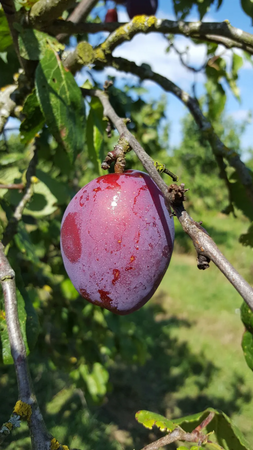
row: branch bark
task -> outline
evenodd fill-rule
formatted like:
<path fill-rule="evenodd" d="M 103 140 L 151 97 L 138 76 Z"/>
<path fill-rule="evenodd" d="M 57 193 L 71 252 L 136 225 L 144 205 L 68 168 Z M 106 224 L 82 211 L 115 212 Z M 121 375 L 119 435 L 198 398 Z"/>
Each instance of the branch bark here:
<path fill-rule="evenodd" d="M 63 11 L 69 8 L 75 4 L 75 0 L 40 0 L 34 4 L 29 12 L 25 16 L 25 22 L 29 25 L 36 27 L 42 27 L 49 23 L 53 22 L 56 19 L 61 15 Z"/>
<path fill-rule="evenodd" d="M 138 16 L 128 23 L 121 24 L 121 27 L 117 24 L 76 24 L 69 21 L 55 21 L 47 30 L 56 35 L 59 33 L 66 33 L 67 35 L 89 33 L 97 33 L 103 31 L 111 31 L 110 35 L 100 47 L 106 54 L 110 53 L 123 42 L 131 40 L 136 34 L 143 33 L 147 34 L 151 32 L 157 32 L 165 34 L 177 34 L 203 41 L 211 41 L 222 45 L 229 49 L 234 48 L 238 48 L 246 51 L 253 55 L 253 35 L 233 26 L 226 20 L 223 22 L 188 22 L 156 19 L 154 16 L 149 17 L 143 16 Z M 33 24 L 37 27 L 39 22 Z"/>
<path fill-rule="evenodd" d="M 15 281 L 15 274 L 8 261 L 4 253 L 4 247 L 0 242 L 0 281 L 2 286 L 5 304 L 6 321 L 8 329 L 8 333 L 11 347 L 11 351 L 14 362 L 18 384 L 19 396 L 20 400 L 31 407 L 31 412 L 30 420 L 28 421 L 32 442 L 32 448 L 35 450 L 49 450 L 50 448 L 52 438 L 47 431 L 34 394 L 28 366 L 26 352 L 24 343 L 20 328 L 17 310 L 16 288 Z"/>
<path fill-rule="evenodd" d="M 197 252 L 198 258 L 203 261 L 204 257 L 206 268 L 208 265 L 208 260 L 211 260 L 227 278 L 246 302 L 253 312 L 253 289 L 239 274 L 220 251 L 212 239 L 200 225 L 191 218 L 184 208 L 183 204 L 184 194 L 184 186 L 173 185 L 169 188 L 160 176 L 155 167 L 153 161 L 145 151 L 133 135 L 128 130 L 124 120 L 118 116 L 109 101 L 108 95 L 104 92 L 97 90 L 82 89 L 83 96 L 95 96 L 99 98 L 103 106 L 104 114 L 113 124 L 121 136 L 122 133 L 136 154 L 146 170 L 164 195 L 165 201 L 168 208 L 172 207 L 185 232 L 189 235 L 192 240 Z"/>
<path fill-rule="evenodd" d="M 98 1 L 99 0 L 82 0 L 70 15 L 66 21 L 71 22 L 76 25 L 77 24 L 83 21 L 84 22 L 90 13 L 91 11 Z M 68 34 L 64 33 L 66 34 L 60 34 L 56 36 L 59 41 L 63 41 L 67 36 L 68 38 Z"/>

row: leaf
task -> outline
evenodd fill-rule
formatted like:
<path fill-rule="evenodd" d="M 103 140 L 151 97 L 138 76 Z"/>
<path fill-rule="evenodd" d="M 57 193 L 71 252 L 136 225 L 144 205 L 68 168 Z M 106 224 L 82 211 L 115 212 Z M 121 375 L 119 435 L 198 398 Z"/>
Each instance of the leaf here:
<path fill-rule="evenodd" d="M 89 392 L 94 401 L 98 401 L 101 397 L 105 395 L 106 391 L 106 386 L 108 381 L 109 375 L 106 369 L 97 361 L 93 366 L 92 372 L 89 372 L 87 365 L 83 364 L 80 365 L 79 368 L 80 373 L 87 386 Z"/>
<path fill-rule="evenodd" d="M 103 159 L 104 128 L 105 128 L 103 117 L 103 109 L 99 99 L 93 98 L 90 103 L 90 108 L 89 115 L 87 120 L 86 135 L 88 150 L 89 157 L 94 165 L 94 169 L 97 174 L 100 175 L 102 174 L 101 163 Z"/>
<path fill-rule="evenodd" d="M 243 66 L 243 58 L 239 55 L 235 53 L 233 53 L 232 62 L 232 73 L 233 77 L 237 79 L 238 77 L 238 73 L 239 69 Z"/>
<path fill-rule="evenodd" d="M 3 166 L 11 164 L 15 162 L 17 162 L 24 158 L 24 155 L 21 153 L 17 153 L 13 152 L 13 153 L 6 154 L 6 153 L 0 156 L 0 165 Z"/>
<path fill-rule="evenodd" d="M 58 181 L 47 173 L 39 169 L 36 170 L 36 175 L 40 181 L 42 181 L 48 188 L 52 194 L 57 200 L 57 204 L 60 205 L 65 204 L 70 198 L 70 194 L 66 185 Z"/>
<path fill-rule="evenodd" d="M 249 307 L 246 302 L 243 302 L 241 306 L 241 319 L 243 323 L 249 332 L 253 333 L 253 313 Z"/>
<path fill-rule="evenodd" d="M 47 49 L 49 48 L 56 52 L 61 51 L 59 50 L 64 50 L 65 46 L 58 41 L 57 39 L 45 33 L 29 28 L 22 28 L 19 34 L 19 38 L 18 39 L 20 54 L 24 59 L 31 60 L 40 60 L 44 56 Z"/>
<path fill-rule="evenodd" d="M 27 294 L 25 299 L 17 288 L 16 292 L 17 298 L 18 315 L 20 326 L 21 332 L 24 342 L 27 354 L 28 355 L 32 346 L 36 341 L 38 333 L 38 320 L 35 312 Z M 4 364 L 13 364 L 13 357 L 12 359 L 10 344 L 8 335 L 7 326 L 4 308 L 0 312 L 0 337 L 2 349 L 2 358 Z M 29 341 L 28 338 L 28 333 L 29 335 Z M 30 343 L 31 347 L 28 345 Z"/>
<path fill-rule="evenodd" d="M 21 220 L 18 224 L 17 234 L 14 237 L 14 238 L 16 245 L 21 252 L 26 256 L 26 258 L 35 264 L 37 264 L 40 262 L 34 251 L 33 245 L 30 238 L 29 234 L 26 229 L 24 224 Z"/>
<path fill-rule="evenodd" d="M 22 121 L 20 126 L 21 142 L 25 144 L 29 143 L 35 136 L 43 127 L 45 123 L 45 120 L 40 107 L 37 97 L 35 88 L 32 93 L 28 95 L 25 101 L 22 113 L 27 117 Z"/>
<path fill-rule="evenodd" d="M 232 199 L 236 207 L 243 212 L 243 214 L 247 217 L 252 221 L 253 221 L 253 209 L 249 201 L 246 191 L 245 187 L 240 183 L 239 177 L 236 171 L 234 171 L 231 175 L 229 179 L 230 183 L 230 190 L 232 197 Z M 252 172 L 248 169 L 251 176 L 253 182 L 253 177 Z"/>
<path fill-rule="evenodd" d="M 40 329 L 40 326 L 38 316 L 33 305 L 29 294 L 25 288 L 25 287 L 19 285 L 19 291 L 23 298 L 25 303 L 26 319 L 26 334 L 28 346 L 30 351 L 35 347 L 38 337 Z"/>
<path fill-rule="evenodd" d="M 247 330 L 246 330 L 243 335 L 242 342 L 242 347 L 245 359 L 248 366 L 252 371 L 253 369 L 253 336 L 251 332 Z"/>
<path fill-rule="evenodd" d="M 249 246 L 253 248 L 253 223 L 252 223 L 249 228 L 247 232 L 247 233 L 241 235 L 239 239 L 239 241 L 242 245 L 247 246 Z"/>
<path fill-rule="evenodd" d="M 36 90 L 42 110 L 46 120 L 49 130 L 59 144 L 61 144 L 68 154 L 70 162 L 73 163 L 78 153 L 83 150 L 85 142 L 85 114 L 84 103 L 81 92 L 76 83 L 73 75 L 64 68 L 58 56 L 54 51 L 47 49 L 36 70 Z"/>
<path fill-rule="evenodd" d="M 11 184 L 15 182 L 20 182 L 21 180 L 21 174 L 17 166 L 11 166 L 13 167 L 8 167 L 1 169 L 0 170 L 0 184 Z M 5 196 L 8 191 L 9 190 L 4 189 L 0 189 L 0 198 Z"/>
<path fill-rule="evenodd" d="M 241 4 L 242 8 L 246 14 L 252 18 L 253 18 L 253 4 L 251 0 L 241 0 Z"/>
<path fill-rule="evenodd" d="M 153 426 L 157 426 L 161 431 L 165 431 L 172 432 L 177 426 L 176 424 L 161 415 L 149 411 L 143 410 L 137 412 L 135 416 L 136 420 L 140 423 L 145 427 L 151 430 Z"/>
<path fill-rule="evenodd" d="M 12 46 L 12 37 L 11 37 L 9 28 L 7 20 L 4 12 L 2 8 L 0 8 L 0 37 L 1 35 L 0 44 L 0 52 L 4 52 L 11 44 Z"/>
<path fill-rule="evenodd" d="M 17 55 L 13 47 L 9 47 L 9 48 L 6 53 L 5 51 L 4 58 L 0 57 L 0 88 L 1 88 L 9 84 L 13 84 L 13 77 L 15 73 L 17 73 L 20 66 L 17 56 Z"/>
<path fill-rule="evenodd" d="M 218 119 L 221 115 L 224 109 L 226 102 L 226 94 L 221 84 L 209 78 L 205 86 L 207 91 L 208 97 L 208 113 L 209 117 L 213 120 Z"/>
<path fill-rule="evenodd" d="M 192 432 L 208 415 L 211 412 L 215 413 L 214 419 L 210 422 L 206 428 L 208 432 L 214 431 L 218 442 L 221 446 L 226 448 L 225 443 L 229 449 L 238 450 L 250 450 L 250 446 L 238 428 L 234 425 L 226 414 L 220 411 L 216 410 L 212 408 L 205 409 L 205 411 L 179 419 L 173 420 L 173 423 L 181 426 L 184 430 L 188 432 Z"/>
<path fill-rule="evenodd" d="M 37 182 L 39 183 L 33 185 L 34 192 L 30 202 L 24 210 L 24 214 L 30 215 L 37 218 L 41 218 L 49 215 L 56 211 L 57 207 L 57 199 L 46 185 L 46 184 L 41 181 Z M 13 190 L 9 191 L 5 194 L 5 199 L 10 203 L 15 206 L 20 202 L 24 194 Z"/>

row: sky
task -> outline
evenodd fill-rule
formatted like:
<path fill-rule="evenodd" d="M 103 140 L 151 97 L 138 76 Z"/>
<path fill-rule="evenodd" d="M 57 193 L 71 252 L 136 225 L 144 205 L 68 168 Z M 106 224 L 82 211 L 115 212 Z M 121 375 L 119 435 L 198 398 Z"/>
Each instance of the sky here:
<path fill-rule="evenodd" d="M 158 33 L 151 33 L 147 35 L 139 34 L 130 41 L 123 44 L 114 51 L 114 56 L 121 56 L 136 62 L 137 64 L 146 63 L 150 64 L 153 70 L 167 77 L 192 95 L 192 85 L 195 77 L 197 97 L 200 97 L 204 92 L 205 76 L 201 73 L 196 75 L 182 66 L 174 50 L 167 53 L 165 51 L 168 44 L 163 36 Z M 252 90 L 253 66 L 246 60 L 239 74 L 238 85 L 240 90 L 241 102 L 237 101 L 229 89 L 226 89 L 227 95 L 226 113 L 231 116 L 237 121 L 245 120 L 253 109 L 252 100 Z M 252 33 L 251 19 L 242 11 L 239 0 L 223 0 L 224 5 L 217 11 L 213 6 L 203 20 L 208 21 L 220 22 L 227 18 L 232 25 Z M 187 111 L 183 104 L 171 94 L 166 94 L 168 101 L 166 113 L 171 125 L 169 147 L 180 145 L 181 137 L 181 120 Z M 178 48 L 182 51 L 188 44 L 189 48 L 189 64 L 197 68 L 205 63 L 205 45 L 195 45 L 189 40 L 182 36 L 177 36 L 175 42 Z M 116 75 L 118 86 L 122 86 L 125 80 L 137 82 L 137 78 L 121 72 L 116 72 L 113 68 L 109 68 L 95 77 L 103 83 L 108 75 Z M 172 0 L 159 0 L 159 6 L 156 16 L 163 19 L 176 19 L 172 6 Z M 249 122 L 245 132 L 241 139 L 241 149 L 246 160 L 247 158 L 247 148 L 252 146 L 253 128 L 253 123 Z M 147 81 L 142 84 L 147 90 L 146 98 L 158 99 L 164 91 L 151 81 Z M 123 6 L 118 6 L 119 22 L 129 21 L 126 10 Z M 76 80 L 80 86 L 87 78 L 87 73 L 85 69 L 76 75 Z M 105 38 L 106 32 L 97 36 L 91 36 L 91 44 L 98 44 Z M 101 18 L 105 17 L 106 9 L 103 5 L 96 9 Z M 186 20 L 199 20 L 196 8 Z M 17 126 L 17 122 L 13 118 L 8 122 L 9 127 Z M 114 7 L 114 1 L 107 0 L 107 7 Z M 229 59 L 231 51 L 227 50 L 224 57 Z M 240 54 L 240 49 L 235 51 Z"/>
<path fill-rule="evenodd" d="M 181 65 L 178 55 L 173 51 L 165 53 L 167 43 L 162 35 L 158 33 L 152 33 L 148 35 L 139 34 L 130 41 L 123 44 L 114 51 L 113 55 L 130 59 L 138 64 L 145 63 L 150 64 L 153 70 L 167 77 L 192 95 L 192 86 L 195 77 L 197 97 L 200 97 L 204 92 L 205 77 L 202 73 L 195 75 Z M 230 90 L 226 88 L 227 96 L 226 113 L 232 116 L 237 122 L 248 118 L 249 112 L 253 111 L 252 99 L 253 89 L 253 66 L 246 60 L 239 74 L 238 85 L 240 91 L 241 103 L 234 97 Z M 208 21 L 220 22 L 227 18 L 232 25 L 252 33 L 251 19 L 241 10 L 240 0 L 223 0 L 223 4 L 218 11 L 213 6 L 203 20 Z M 171 94 L 167 94 L 168 101 L 167 116 L 171 124 L 170 137 L 170 146 L 175 146 L 179 144 L 181 139 L 181 120 L 187 109 Z M 182 36 L 177 36 L 175 43 L 181 51 L 189 45 L 189 64 L 197 68 L 205 62 L 205 46 L 195 45 L 189 40 Z M 159 18 L 175 20 L 172 4 L 172 0 L 159 0 L 159 6 L 156 16 Z M 253 125 L 250 121 L 241 140 L 241 149 L 247 159 L 247 148 L 252 146 Z M 155 83 L 148 81 L 142 85 L 148 89 L 147 98 L 157 99 L 163 92 Z M 109 68 L 104 71 L 109 75 L 117 75 L 119 86 L 125 80 L 138 79 Z M 124 6 L 118 7 L 119 21 L 127 21 L 128 17 Z M 196 8 L 186 20 L 199 20 Z M 98 12 L 102 18 L 105 14 L 105 8 L 99 7 Z M 232 51 L 227 50 L 224 56 L 229 62 Z M 82 82 L 84 72 L 77 77 L 78 84 Z M 105 72 L 99 76 L 100 82 L 105 79 Z M 109 7 L 114 5 L 114 1 L 107 1 Z M 97 36 L 92 42 L 100 42 Z M 219 52 L 223 51 L 224 47 L 220 47 Z M 237 54 L 241 54 L 240 50 L 236 49 Z"/>

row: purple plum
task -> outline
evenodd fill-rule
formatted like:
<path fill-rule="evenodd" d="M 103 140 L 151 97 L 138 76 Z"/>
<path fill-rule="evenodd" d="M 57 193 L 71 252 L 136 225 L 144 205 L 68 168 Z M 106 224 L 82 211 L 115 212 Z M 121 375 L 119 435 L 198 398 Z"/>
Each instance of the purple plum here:
<path fill-rule="evenodd" d="M 139 171 L 130 170 L 120 174 L 108 174 L 95 179 L 82 188 L 70 202 L 63 216 L 61 230 L 61 248 L 63 260 L 68 275 L 76 289 L 85 299 L 94 304 L 105 308 L 119 315 L 125 315 L 137 310 L 151 298 L 159 285 L 168 267 L 172 255 L 174 238 L 174 223 L 167 210 L 162 193 L 148 175 Z"/>
<path fill-rule="evenodd" d="M 127 0 L 127 11 L 130 18 L 131 20 L 134 16 L 139 15 L 155 15 L 156 12 L 158 7 L 158 0 Z"/>

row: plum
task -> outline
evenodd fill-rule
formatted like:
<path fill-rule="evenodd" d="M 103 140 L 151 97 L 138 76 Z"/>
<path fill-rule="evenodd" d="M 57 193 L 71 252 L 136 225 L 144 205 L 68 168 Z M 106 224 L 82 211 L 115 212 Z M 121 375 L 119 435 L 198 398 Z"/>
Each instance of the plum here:
<path fill-rule="evenodd" d="M 118 22 L 118 16 L 116 8 L 112 8 L 114 9 L 108 9 L 105 17 L 105 22 L 107 23 L 114 22 Z"/>
<path fill-rule="evenodd" d="M 63 216 L 61 230 L 61 248 L 64 265 L 70 279 L 77 290 L 85 299 L 94 304 L 105 308 L 119 315 L 125 315 L 137 310 L 151 298 L 159 285 L 168 267 L 172 255 L 174 238 L 174 223 L 166 208 L 163 195 L 151 178 L 145 173 L 138 171 L 130 170 L 120 174 L 116 173 L 105 175 L 93 180 L 81 189 L 70 202 Z"/>
<path fill-rule="evenodd" d="M 131 20 L 134 16 L 139 15 L 153 15 L 155 14 L 158 7 L 158 0 L 127 0 L 127 11 L 130 18 Z"/>

